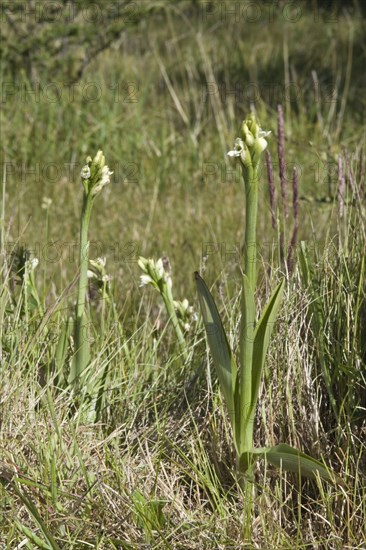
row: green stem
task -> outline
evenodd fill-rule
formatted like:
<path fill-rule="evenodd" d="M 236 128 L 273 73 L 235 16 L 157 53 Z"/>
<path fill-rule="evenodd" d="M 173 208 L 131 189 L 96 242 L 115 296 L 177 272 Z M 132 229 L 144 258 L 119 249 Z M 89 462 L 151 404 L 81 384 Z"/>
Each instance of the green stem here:
<path fill-rule="evenodd" d="M 87 272 L 88 268 L 89 254 L 88 231 L 93 203 L 93 200 L 89 198 L 86 194 L 84 194 L 80 230 L 79 260 L 79 267 L 80 271 L 78 287 L 78 291 L 76 313 L 76 317 L 80 319 L 83 315 L 85 310 L 85 302 L 87 286 Z"/>
<path fill-rule="evenodd" d="M 240 433 L 239 450 L 240 454 L 253 448 L 253 426 L 250 421 L 249 414 L 252 408 L 252 364 L 253 354 L 254 322 L 255 315 L 254 306 L 254 300 L 252 290 L 247 279 L 243 277 L 242 298 L 242 310 L 240 330 Z"/>
<path fill-rule="evenodd" d="M 245 485 L 244 490 L 244 497 L 245 507 L 243 517 L 242 535 L 245 542 L 251 542 L 252 538 L 252 520 L 253 516 L 254 504 L 253 494 L 255 490 L 255 486 L 252 482 L 248 481 Z"/>
<path fill-rule="evenodd" d="M 76 307 L 75 338 L 75 347 L 74 366 L 72 374 L 72 380 L 77 380 L 86 366 L 87 360 L 87 341 L 83 332 L 85 321 L 85 309 L 86 295 L 88 282 L 87 275 L 89 256 L 89 252 L 88 231 L 93 203 L 93 199 L 84 193 L 80 230 L 79 259 L 79 268 L 80 272 L 79 276 L 77 302 Z"/>
<path fill-rule="evenodd" d="M 173 297 L 170 285 L 165 284 L 165 292 L 162 293 L 162 295 L 168 314 L 173 325 L 178 340 L 179 346 L 183 354 L 185 360 L 187 360 L 188 356 L 186 342 L 185 338 L 180 326 L 178 318 L 175 311 Z"/>
<path fill-rule="evenodd" d="M 102 300 L 101 317 L 101 331 L 103 336 L 104 336 L 105 330 L 105 305 L 107 298 L 108 300 L 107 289 L 107 282 L 103 280 Z"/>
<path fill-rule="evenodd" d="M 244 166 L 243 173 L 245 183 L 246 199 L 245 233 L 244 250 L 244 275 L 242 291 L 242 307 L 240 338 L 240 435 L 239 450 L 241 454 L 252 449 L 253 445 L 253 414 L 249 414 L 252 409 L 252 372 L 254 331 L 256 316 L 254 295 L 256 280 L 256 236 L 258 189 L 258 178 L 257 167 Z M 241 472 L 250 471 L 251 467 L 249 454 L 242 457 L 240 468 Z"/>
<path fill-rule="evenodd" d="M 250 167 L 251 168 L 246 170 L 245 188 L 246 196 L 246 208 L 245 231 L 244 258 L 244 272 L 248 277 L 251 288 L 254 292 L 256 281 L 256 230 L 257 220 L 258 198 L 258 178 L 257 169 Z"/>

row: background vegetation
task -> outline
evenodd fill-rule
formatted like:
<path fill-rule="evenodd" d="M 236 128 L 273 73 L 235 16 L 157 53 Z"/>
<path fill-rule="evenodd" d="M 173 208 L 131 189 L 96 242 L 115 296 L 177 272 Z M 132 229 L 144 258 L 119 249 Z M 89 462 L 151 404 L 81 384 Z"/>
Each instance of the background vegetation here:
<path fill-rule="evenodd" d="M 152 2 L 76 2 L 2 2 L 2 98 L 1 127 L 2 194 L 1 389 L 1 544 L 5 548 L 123 548 L 364 548 L 366 539 L 365 450 L 366 287 L 365 282 L 365 17 L 360 3 L 214 2 Z M 226 161 L 243 117 L 254 108 L 264 128 L 272 131 L 269 147 L 275 172 L 277 214 L 287 245 L 291 237 L 293 221 L 291 179 L 294 165 L 299 170 L 299 234 L 292 269 L 280 255 L 280 231 L 272 228 L 265 165 L 261 181 L 259 245 L 261 294 L 256 298 L 263 304 L 271 282 L 285 274 L 288 280 L 280 322 L 273 341 L 259 405 L 255 437 L 257 446 L 286 441 L 323 460 L 340 474 L 344 485 L 330 488 L 267 469 L 256 474 L 257 493 L 250 537 L 244 537 L 245 504 L 232 472 L 229 426 L 207 352 L 201 322 L 192 322 L 186 337 L 190 360 L 185 364 L 158 295 L 153 290 L 139 288 L 138 256 L 170 258 L 175 299 L 187 298 L 198 312 L 192 272 L 200 268 L 219 302 L 230 337 L 234 340 L 238 323 L 238 280 L 243 227 L 244 197 L 241 174 Z M 101 385 L 97 418 L 90 421 L 88 394 L 82 394 L 77 404 L 63 380 L 74 350 L 65 327 L 75 308 L 78 237 L 82 191 L 79 172 L 87 157 L 101 148 L 114 175 L 95 205 L 90 232 L 92 258 L 106 256 L 106 272 L 112 276 L 107 298 L 94 283 L 89 288 L 91 360 L 88 385 Z M 284 203 L 280 200 L 277 152 L 277 104 L 284 106 L 289 217 L 284 220 Z M 25 277 L 25 259 L 38 257 L 39 264 L 29 278 Z"/>

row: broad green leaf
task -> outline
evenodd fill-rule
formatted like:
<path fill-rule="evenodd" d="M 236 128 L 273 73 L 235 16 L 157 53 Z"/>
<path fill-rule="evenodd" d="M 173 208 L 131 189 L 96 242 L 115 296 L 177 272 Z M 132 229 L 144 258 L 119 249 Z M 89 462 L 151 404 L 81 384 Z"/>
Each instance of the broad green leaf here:
<path fill-rule="evenodd" d="M 270 448 L 251 449 L 253 454 L 266 459 L 269 463 L 286 471 L 293 472 L 305 477 L 316 478 L 317 472 L 325 481 L 334 482 L 335 476 L 332 477 L 329 470 L 319 461 L 309 456 L 286 444 L 280 444 Z"/>
<path fill-rule="evenodd" d="M 237 369 L 234 357 L 231 350 L 216 306 L 213 298 L 204 281 L 196 271 L 195 276 L 202 315 L 204 320 L 208 342 L 215 368 L 226 403 L 233 429 L 235 425 L 235 417 L 234 398 L 233 393 L 235 389 L 237 373 Z"/>
<path fill-rule="evenodd" d="M 257 324 L 254 337 L 253 361 L 252 376 L 252 404 L 254 410 L 258 397 L 261 378 L 266 355 L 270 340 L 271 331 L 277 316 L 284 289 L 285 279 L 283 279 L 276 288 L 262 312 L 261 316 Z"/>

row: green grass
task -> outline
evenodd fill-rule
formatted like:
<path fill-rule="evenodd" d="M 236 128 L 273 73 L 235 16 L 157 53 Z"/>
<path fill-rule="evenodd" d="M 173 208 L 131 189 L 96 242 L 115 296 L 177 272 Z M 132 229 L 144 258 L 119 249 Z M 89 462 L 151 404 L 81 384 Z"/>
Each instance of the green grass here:
<path fill-rule="evenodd" d="M 224 21 L 218 14 L 204 18 L 205 3 L 176 2 L 173 8 L 150 15 L 89 64 L 72 100 L 65 94 L 54 104 L 43 95 L 38 102 L 16 94 L 3 104 L 1 158 L 7 165 L 2 206 L 2 282 L 0 298 L 1 364 L 0 547 L 55 548 L 170 548 L 195 549 L 239 548 L 362 549 L 366 542 L 365 439 L 366 376 L 365 195 L 364 169 L 360 161 L 365 135 L 362 123 L 365 111 L 363 31 L 365 24 L 361 11 L 337 11 L 336 20 L 305 8 L 299 21 L 291 24 L 276 12 L 273 22 Z M 276 147 L 278 102 L 285 108 L 286 164 L 300 167 L 300 212 L 299 241 L 307 241 L 307 261 L 297 246 L 293 273 L 289 275 L 279 261 L 277 233 L 272 229 L 265 169 L 260 184 L 258 302 L 263 306 L 276 282 L 285 274 L 289 279 L 270 349 L 257 408 L 254 442 L 259 447 L 284 441 L 324 461 L 338 473 L 344 484 L 335 487 L 310 481 L 268 467 L 255 469 L 256 491 L 250 541 L 244 537 L 248 522 L 242 490 L 236 480 L 230 426 L 206 345 L 202 322 L 195 323 L 186 336 L 189 360 L 185 363 L 159 297 L 152 289 L 139 289 L 138 256 L 158 258 L 166 253 L 171 261 L 174 299 L 187 298 L 199 312 L 193 272 L 201 267 L 212 290 L 233 348 L 240 316 L 239 270 L 244 208 L 241 172 L 232 173 L 225 156 L 237 135 L 238 124 L 250 108 L 249 83 L 263 92 L 255 107 L 263 126 L 273 132 L 269 147 L 274 165 L 277 200 L 280 196 Z M 106 256 L 106 271 L 112 275 L 112 294 L 101 323 L 102 302 L 96 287 L 89 288 L 91 360 L 87 373 L 89 388 L 105 377 L 97 421 L 91 422 L 87 391 L 76 400 L 62 378 L 72 359 L 72 338 L 65 337 L 64 355 L 59 340 L 75 305 L 77 285 L 70 286 L 78 269 L 77 247 L 82 193 L 79 174 L 86 157 L 101 148 L 114 175 L 95 205 L 90 229 L 91 257 Z M 19 243 L 34 251 L 40 262 L 34 273 L 39 305 L 27 286 L 28 303 L 19 277 L 7 270 L 11 250 Z M 339 218 L 337 200 L 337 156 L 346 150 L 360 193 L 355 197 L 347 180 L 344 217 Z M 89 82 L 97 83 L 101 94 L 97 102 L 86 101 L 83 95 Z M 38 67 L 43 83 L 68 81 L 62 69 L 51 76 Z M 287 82 L 295 82 L 302 94 L 287 102 L 284 93 Z M 127 82 L 136 85 L 136 102 L 126 101 Z M 289 241 L 292 227 L 291 184 L 288 188 L 290 215 L 285 236 Z M 314 77 L 319 83 L 323 101 L 314 102 Z M 222 94 L 205 95 L 214 78 Z M 29 77 L 20 72 L 15 85 L 30 86 Z M 41 207 L 43 196 L 53 199 L 47 215 Z M 337 102 L 329 101 L 329 86 L 337 85 Z M 117 102 L 110 89 L 118 83 L 121 94 Z M 3 82 L 11 80 L 5 66 Z M 236 86 L 236 95 L 223 93 Z"/>

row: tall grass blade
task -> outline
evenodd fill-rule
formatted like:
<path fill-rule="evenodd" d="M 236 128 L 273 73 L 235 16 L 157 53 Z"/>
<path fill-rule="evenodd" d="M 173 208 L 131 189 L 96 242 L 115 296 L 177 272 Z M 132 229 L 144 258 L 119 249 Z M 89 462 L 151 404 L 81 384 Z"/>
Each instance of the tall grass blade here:
<path fill-rule="evenodd" d="M 312 327 L 318 343 L 317 348 L 319 361 L 323 377 L 327 390 L 330 403 L 335 417 L 339 418 L 339 412 L 332 386 L 332 379 L 328 364 L 327 358 L 328 354 L 326 346 L 324 329 L 326 321 L 323 309 L 323 302 L 319 290 L 319 285 L 313 273 L 312 267 L 309 259 L 307 247 L 305 242 L 301 240 L 299 254 L 301 279 L 310 292 L 311 300 L 309 307 L 311 318 Z"/>
<path fill-rule="evenodd" d="M 25 491 L 21 491 L 12 480 L 9 484 L 14 494 L 18 496 L 18 497 L 27 509 L 29 513 L 33 518 L 38 525 L 48 544 L 50 549 L 55 550 L 60 550 L 59 546 L 53 537 L 42 518 L 37 508 L 31 499 Z M 0 479 L 1 483 L 7 488 L 7 485 L 5 484 L 3 479 Z"/>
<path fill-rule="evenodd" d="M 61 322 L 62 326 L 56 347 L 55 356 L 55 368 L 59 381 L 61 381 L 61 385 L 65 386 L 66 379 L 65 372 L 65 365 L 69 347 L 69 340 L 72 333 L 72 318 L 66 319 L 68 320 L 62 319 Z"/>
<path fill-rule="evenodd" d="M 39 549 L 44 550 L 52 550 L 51 546 L 47 544 L 34 533 L 27 527 L 16 520 L 15 524 L 21 533 L 22 533 L 29 539 L 28 542 L 29 544 L 29 541 L 33 542 Z M 18 549 L 21 546 L 17 546 Z M 30 547 L 27 544 L 28 548 Z"/>

